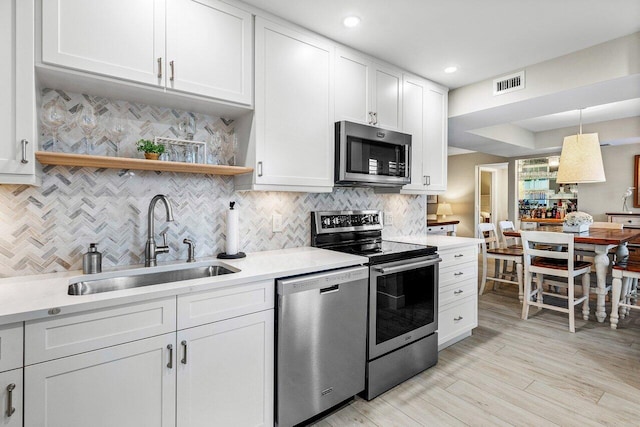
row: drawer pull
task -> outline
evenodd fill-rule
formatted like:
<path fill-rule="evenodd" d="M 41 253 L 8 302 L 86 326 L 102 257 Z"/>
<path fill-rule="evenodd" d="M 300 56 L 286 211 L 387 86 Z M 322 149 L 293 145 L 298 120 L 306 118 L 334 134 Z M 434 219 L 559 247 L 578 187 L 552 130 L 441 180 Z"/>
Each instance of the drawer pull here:
<path fill-rule="evenodd" d="M 459 295 L 463 293 L 465 291 L 461 290 L 458 290 L 453 292 L 455 296 L 456 295 Z"/>
<path fill-rule="evenodd" d="M 168 343 L 167 348 L 169 351 L 169 360 L 167 364 L 167 368 L 172 369 L 173 367 L 173 347 L 170 343 L 169 345 Z"/>
<path fill-rule="evenodd" d="M 15 389 L 16 385 L 12 383 L 7 386 L 8 404 L 7 410 L 6 413 L 7 417 L 11 417 L 15 412 L 15 408 L 13 406 L 13 390 Z"/>
<path fill-rule="evenodd" d="M 464 274 L 463 272 L 458 272 L 453 274 L 455 275 L 453 276 L 460 276 Z"/>
<path fill-rule="evenodd" d="M 457 322 L 461 320 L 463 320 L 463 317 L 461 316 L 459 316 L 453 319 L 456 323 Z"/>
<path fill-rule="evenodd" d="M 458 254 L 454 255 L 454 258 L 459 258 L 464 256 L 464 254 Z"/>

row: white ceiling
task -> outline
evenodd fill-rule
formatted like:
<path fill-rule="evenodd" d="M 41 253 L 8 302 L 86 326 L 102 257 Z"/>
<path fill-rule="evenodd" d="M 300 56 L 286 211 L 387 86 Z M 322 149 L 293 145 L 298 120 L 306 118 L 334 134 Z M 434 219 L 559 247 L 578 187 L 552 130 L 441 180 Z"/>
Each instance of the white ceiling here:
<path fill-rule="evenodd" d="M 355 0 L 242 0 L 248 3 L 337 41 L 444 85 L 452 89 L 499 76 L 611 40 L 640 31 L 640 0 Z M 450 119 L 449 145 L 508 157 L 537 153 L 533 150 L 468 134 L 466 130 L 501 125 L 514 125 L 532 133 L 578 125 L 578 107 L 591 106 L 583 112 L 583 123 L 596 123 L 608 120 L 640 116 L 640 99 L 617 102 L 582 99 L 579 106 L 558 98 L 549 97 L 547 108 L 540 105 L 531 113 L 499 110 L 495 113 L 484 111 L 463 120 L 473 121 L 473 125 L 464 126 Z M 359 27 L 350 29 L 343 27 L 342 20 L 351 14 L 362 18 Z M 458 67 L 457 73 L 445 74 L 444 68 L 453 65 Z M 565 110 L 558 109 L 559 105 L 565 105 Z"/>

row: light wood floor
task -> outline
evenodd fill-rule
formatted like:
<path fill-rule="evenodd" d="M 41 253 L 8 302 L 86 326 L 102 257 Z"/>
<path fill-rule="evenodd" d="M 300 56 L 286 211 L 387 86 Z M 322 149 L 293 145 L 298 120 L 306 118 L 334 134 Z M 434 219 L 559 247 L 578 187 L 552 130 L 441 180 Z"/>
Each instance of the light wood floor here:
<path fill-rule="evenodd" d="M 554 426 L 640 426 L 640 310 L 632 311 L 631 316 L 621 322 L 617 331 L 611 330 L 607 318 L 604 324 L 597 323 L 593 314 L 595 301 L 591 305 L 591 319 L 587 322 L 576 316 L 576 334 L 569 333 L 566 314 L 547 311 L 538 312 L 533 307 L 528 321 L 520 320 L 520 309 L 515 288 L 504 284 L 499 290 L 486 292 L 479 299 L 479 325 L 470 337 L 440 352 L 437 365 L 369 402 L 358 398 L 347 406 L 318 422 L 316 427 L 375 426 Z"/>

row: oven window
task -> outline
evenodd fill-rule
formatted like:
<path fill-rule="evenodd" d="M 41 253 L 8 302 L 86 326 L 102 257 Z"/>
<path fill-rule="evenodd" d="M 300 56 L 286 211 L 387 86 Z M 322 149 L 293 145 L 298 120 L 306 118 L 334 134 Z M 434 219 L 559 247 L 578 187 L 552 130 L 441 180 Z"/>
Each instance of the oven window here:
<path fill-rule="evenodd" d="M 397 176 L 401 177 L 405 176 L 405 167 L 406 163 L 404 146 L 368 140 L 349 136 L 347 139 L 347 151 L 346 172 L 351 173 L 390 176 Z"/>
<path fill-rule="evenodd" d="M 434 320 L 435 302 L 434 295 L 435 265 L 391 274 L 382 275 L 377 278 L 376 307 L 376 344 L 380 344 L 426 325 L 432 324 Z"/>

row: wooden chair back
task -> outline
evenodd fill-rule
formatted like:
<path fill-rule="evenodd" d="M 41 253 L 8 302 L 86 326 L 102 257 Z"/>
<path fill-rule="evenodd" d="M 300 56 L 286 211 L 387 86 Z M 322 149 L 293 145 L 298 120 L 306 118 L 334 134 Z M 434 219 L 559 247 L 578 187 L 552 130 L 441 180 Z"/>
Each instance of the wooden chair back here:
<path fill-rule="evenodd" d="M 505 231 L 515 231 L 515 227 L 513 222 L 509 220 L 502 220 L 504 221 L 499 221 L 498 225 L 502 239 L 504 247 L 508 247 L 514 245 L 520 245 L 520 239 L 516 237 L 511 237 L 503 235 Z"/>
<path fill-rule="evenodd" d="M 622 230 L 623 228 L 623 224 L 619 223 L 611 222 L 594 222 L 588 227 L 591 228 L 611 229 Z"/>
<path fill-rule="evenodd" d="M 500 242 L 497 235 L 495 225 L 492 223 L 479 223 L 477 228 L 478 232 L 478 239 L 484 239 L 485 243 L 482 248 L 492 249 L 500 248 Z"/>
<path fill-rule="evenodd" d="M 573 275 L 575 259 L 575 253 L 574 235 L 570 233 L 535 231 L 522 231 L 521 237 L 524 255 L 523 263 L 526 273 L 527 271 L 566 277 Z M 556 268 L 532 265 L 532 259 L 536 257 L 557 260 L 566 261 L 566 270 L 566 274 Z"/>

